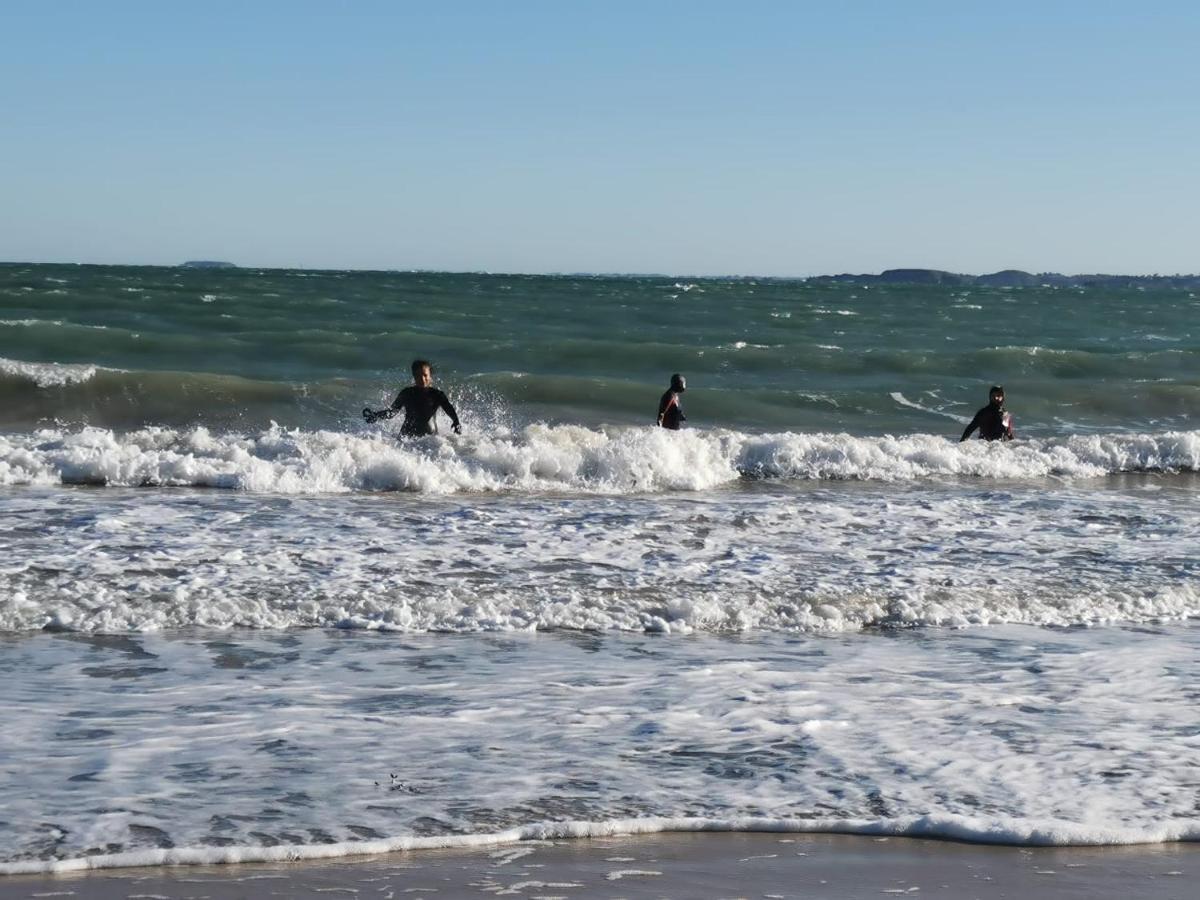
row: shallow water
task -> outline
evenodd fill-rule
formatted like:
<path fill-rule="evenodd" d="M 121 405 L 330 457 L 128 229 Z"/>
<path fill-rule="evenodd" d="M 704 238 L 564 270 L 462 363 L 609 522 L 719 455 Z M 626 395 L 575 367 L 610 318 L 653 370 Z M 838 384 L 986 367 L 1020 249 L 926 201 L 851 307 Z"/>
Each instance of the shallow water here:
<path fill-rule="evenodd" d="M 36 635 L 5 638 L 2 666 L 11 706 L 0 742 L 7 807 L 0 835 L 9 872 L 17 861 L 134 853 L 112 862 L 153 862 L 174 847 L 210 848 L 208 859 L 222 859 L 230 848 L 350 844 L 404 834 L 449 839 L 539 823 L 572 823 L 573 834 L 631 818 L 652 829 L 685 818 L 744 828 L 749 820 L 794 821 L 797 828 L 928 834 L 1020 843 L 1101 843 L 1197 839 L 1197 628 L 1182 626 L 1051 631 L 1020 626 L 971 631 L 922 630 L 836 636 L 782 635 L 659 637 L 606 634 L 401 636 L 314 630 L 291 632 L 172 632 L 126 636 Z M 13 761 L 38 759 L 33 772 Z"/>
<path fill-rule="evenodd" d="M 732 489 L 662 496 L 545 494 L 431 497 L 426 495 L 295 496 L 157 489 L 12 488 L 0 498 L 0 536 L 11 550 L 0 564 L 0 628 L 7 631 L 65 628 L 88 632 L 142 631 L 186 627 L 329 627 L 439 632 L 550 629 L 661 631 L 833 631 L 925 625 L 1154 623 L 1200 615 L 1199 563 L 1191 548 L 1200 525 L 1193 477 L 1148 476 L 1032 484 L 970 479 L 901 485 L 754 482 Z"/>

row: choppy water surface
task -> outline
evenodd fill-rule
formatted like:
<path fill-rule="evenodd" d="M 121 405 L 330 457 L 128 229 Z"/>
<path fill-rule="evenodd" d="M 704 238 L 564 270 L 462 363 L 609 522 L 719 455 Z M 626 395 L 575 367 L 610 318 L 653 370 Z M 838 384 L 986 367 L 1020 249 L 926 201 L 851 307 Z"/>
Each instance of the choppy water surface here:
<path fill-rule="evenodd" d="M 1200 393 L 1195 373 L 1200 353 L 1200 300 L 1187 290 L 1013 289 L 821 285 L 793 281 L 469 275 L 0 265 L 0 425 L 21 430 L 56 421 L 110 427 L 202 425 L 257 430 L 271 421 L 308 430 L 349 426 L 365 401 L 378 402 L 407 378 L 407 363 L 417 355 L 431 358 L 474 422 L 628 424 L 652 421 L 656 398 L 673 370 L 690 375 L 689 413 L 694 424 L 750 431 L 847 431 L 854 434 L 951 433 L 985 401 L 989 383 L 1005 382 L 1019 429 L 1037 436 L 1070 431 L 1160 431 L 1193 429 Z"/>
<path fill-rule="evenodd" d="M 1199 301 L 1188 292 L 823 286 L 776 281 L 0 266 L 0 668 L 7 708 L 0 739 L 0 871 L 318 855 L 526 836 L 685 828 L 828 829 L 1059 844 L 1198 839 L 1200 814 L 1197 642 L 1200 437 Z M 364 426 L 357 410 L 389 400 L 414 356 L 430 356 L 462 414 L 466 433 L 399 443 L 388 426 Z M 956 441 L 991 382 L 1005 382 L 1021 439 L 1008 445 Z M 671 371 L 687 373 L 689 430 L 672 434 L 647 426 Z"/>

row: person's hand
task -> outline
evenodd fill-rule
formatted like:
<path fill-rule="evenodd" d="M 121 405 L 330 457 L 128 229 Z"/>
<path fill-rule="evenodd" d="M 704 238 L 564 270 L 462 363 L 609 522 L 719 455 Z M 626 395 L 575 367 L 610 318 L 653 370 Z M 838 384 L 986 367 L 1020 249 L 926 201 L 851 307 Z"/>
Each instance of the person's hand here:
<path fill-rule="evenodd" d="M 368 423 L 374 423 L 378 417 L 376 413 L 369 408 L 364 407 L 362 411 L 362 418 Z"/>
<path fill-rule="evenodd" d="M 460 424 L 456 423 L 452 426 L 453 432 L 457 435 L 462 435 L 462 430 Z"/>

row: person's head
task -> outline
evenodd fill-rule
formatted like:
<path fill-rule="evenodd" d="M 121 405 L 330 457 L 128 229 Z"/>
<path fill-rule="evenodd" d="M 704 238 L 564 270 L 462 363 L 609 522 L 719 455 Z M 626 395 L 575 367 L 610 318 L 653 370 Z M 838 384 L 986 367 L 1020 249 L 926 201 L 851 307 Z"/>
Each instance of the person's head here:
<path fill-rule="evenodd" d="M 999 407 L 1004 405 L 1005 399 L 1005 394 L 1003 386 L 995 385 L 989 389 L 989 404 Z"/>
<path fill-rule="evenodd" d="M 429 387 L 432 382 L 432 376 L 433 372 L 431 363 L 423 359 L 417 359 L 412 362 L 411 368 L 413 379 L 415 384 L 422 387 Z"/>
<path fill-rule="evenodd" d="M 684 392 L 686 389 L 686 381 L 683 375 L 676 373 L 671 376 L 670 387 L 672 391 L 679 392 Z"/>

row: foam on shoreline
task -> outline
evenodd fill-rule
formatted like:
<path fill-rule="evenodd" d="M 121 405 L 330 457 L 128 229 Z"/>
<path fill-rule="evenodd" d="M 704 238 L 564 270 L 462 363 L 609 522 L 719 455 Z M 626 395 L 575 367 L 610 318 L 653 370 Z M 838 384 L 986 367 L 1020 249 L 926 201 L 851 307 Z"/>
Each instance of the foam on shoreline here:
<path fill-rule="evenodd" d="M 104 869 L 299 861 L 451 848 L 481 848 L 521 842 L 670 833 L 722 832 L 750 832 L 792 834 L 822 833 L 870 836 L 937 838 L 971 843 L 1039 847 L 1106 846 L 1200 841 L 1200 820 L 1187 820 L 1146 830 L 1093 827 L 1053 819 L 1042 822 L 974 819 L 957 816 L 925 815 L 886 820 L 850 819 L 778 819 L 747 817 L 720 819 L 696 818 L 647 818 L 539 823 L 492 833 L 431 836 L 404 836 L 377 840 L 267 847 L 202 847 L 153 849 L 52 860 L 28 860 L 0 863 L 0 875 L 57 874 Z"/>

